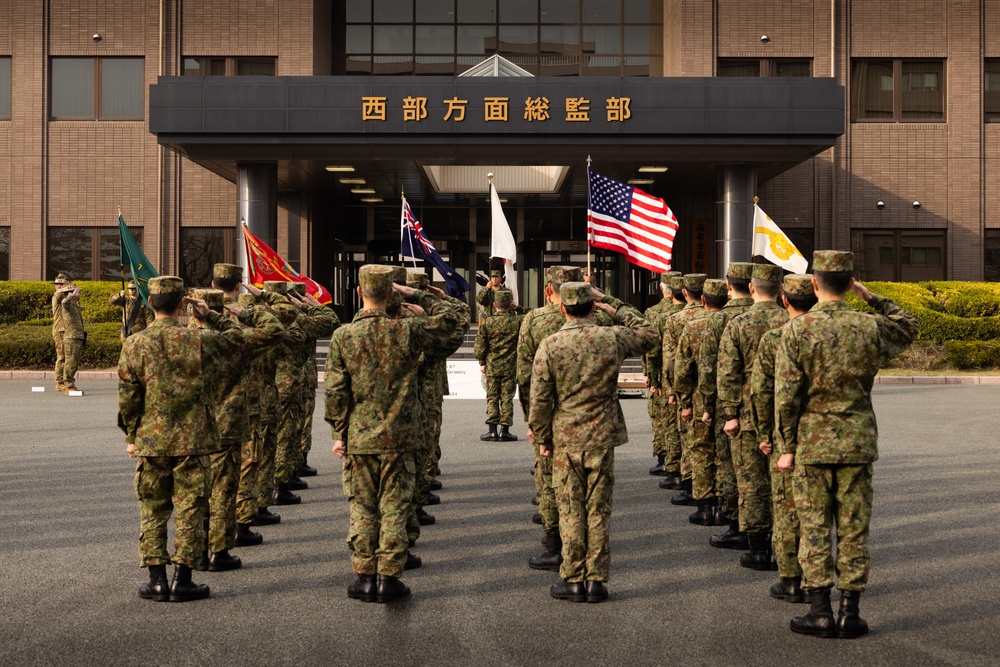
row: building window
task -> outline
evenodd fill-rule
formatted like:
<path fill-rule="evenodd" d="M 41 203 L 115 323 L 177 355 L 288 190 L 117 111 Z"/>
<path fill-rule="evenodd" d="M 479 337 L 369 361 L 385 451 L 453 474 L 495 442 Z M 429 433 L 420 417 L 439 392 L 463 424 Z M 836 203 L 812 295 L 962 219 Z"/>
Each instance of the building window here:
<path fill-rule="evenodd" d="M 11 73 L 11 57 L 0 57 L 0 120 L 9 120 L 11 117 L 11 92 L 12 88 Z"/>
<path fill-rule="evenodd" d="M 719 58 L 717 66 L 717 76 L 722 77 L 811 77 L 811 59 L 791 58 L 748 59 L 742 58 Z"/>
<path fill-rule="evenodd" d="M 986 122 L 1000 122 L 1000 59 L 986 59 L 984 66 L 984 117 Z"/>
<path fill-rule="evenodd" d="M 986 229 L 984 235 L 984 279 L 987 281 L 1000 281 L 1000 229 Z"/>
<path fill-rule="evenodd" d="M 945 230 L 853 230 L 852 235 L 852 245 L 856 258 L 856 273 L 861 280 L 906 281 L 945 280 L 946 234 Z"/>
<path fill-rule="evenodd" d="M 210 287 L 212 279 L 212 272 L 214 264 L 222 262 L 232 263 L 235 256 L 236 234 L 235 228 L 225 227 L 182 227 L 180 236 L 181 246 L 181 275 L 187 287 Z"/>
<path fill-rule="evenodd" d="M 51 58 L 51 119 L 59 120 L 142 120 L 144 103 L 144 62 L 142 58 Z"/>
<path fill-rule="evenodd" d="M 11 227 L 0 227 L 0 280 L 9 280 L 10 254 L 10 245 Z"/>
<path fill-rule="evenodd" d="M 49 227 L 47 235 L 47 273 L 50 278 L 61 272 L 68 272 L 74 279 L 85 280 L 113 280 L 120 279 L 122 275 L 120 248 L 120 233 L 117 227 L 98 228 L 82 227 Z M 142 228 L 130 228 L 138 243 L 142 244 Z"/>
<path fill-rule="evenodd" d="M 652 63 L 655 75 L 662 69 L 663 2 L 648 0 L 365 0 L 347 3 L 335 20 L 335 74 L 386 75 L 456 75 L 497 53 L 533 74 L 544 76 L 649 76 Z"/>
<path fill-rule="evenodd" d="M 851 113 L 853 122 L 931 122 L 944 121 L 945 80 L 944 60 L 880 59 L 857 59 L 852 62 L 851 100 Z"/>
<path fill-rule="evenodd" d="M 276 72 L 276 58 L 270 57 L 184 57 L 184 75 L 189 76 L 274 76 Z"/>

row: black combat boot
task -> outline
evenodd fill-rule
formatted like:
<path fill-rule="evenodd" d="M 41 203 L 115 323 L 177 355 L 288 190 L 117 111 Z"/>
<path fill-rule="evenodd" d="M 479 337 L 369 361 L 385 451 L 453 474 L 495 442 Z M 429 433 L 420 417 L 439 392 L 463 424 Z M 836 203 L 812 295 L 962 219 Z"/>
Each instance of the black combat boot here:
<path fill-rule="evenodd" d="M 301 496 L 290 492 L 288 483 L 279 481 L 273 497 L 273 504 L 278 505 L 292 505 L 301 503 Z"/>
<path fill-rule="evenodd" d="M 725 548 L 739 550 L 747 550 L 749 545 L 746 534 L 739 531 L 739 520 L 729 520 L 729 529 L 724 533 L 710 537 L 709 542 L 711 546 L 719 548 Z"/>
<path fill-rule="evenodd" d="M 800 603 L 804 601 L 804 595 L 801 586 L 801 577 L 782 577 L 779 582 L 772 585 L 770 589 L 770 594 L 772 598 L 783 600 L 792 603 Z"/>
<path fill-rule="evenodd" d="M 242 563 L 239 557 L 231 555 L 228 550 L 223 550 L 219 552 L 213 552 L 209 554 L 209 565 L 208 570 L 213 572 L 234 570 L 240 568 Z"/>
<path fill-rule="evenodd" d="M 488 428 L 488 432 L 481 435 L 480 438 L 481 441 L 499 441 L 499 436 L 497 432 L 497 424 L 487 424 Z"/>
<path fill-rule="evenodd" d="M 715 508 L 716 502 L 714 497 L 709 499 L 703 499 L 698 501 L 697 510 L 689 515 L 689 522 L 696 525 L 709 526 L 715 525 Z"/>
<path fill-rule="evenodd" d="M 308 465 L 307 460 L 307 454 L 303 454 L 303 462 L 297 473 L 297 477 L 305 477 L 316 476 L 318 473 L 317 469 Z"/>
<path fill-rule="evenodd" d="M 404 570 L 410 570 L 420 568 L 422 565 L 422 559 L 411 551 L 407 551 L 407 555 L 406 560 L 404 566 Z"/>
<path fill-rule="evenodd" d="M 542 518 L 540 514 L 536 512 L 532 517 L 531 522 L 538 525 L 543 525 L 544 523 Z"/>
<path fill-rule="evenodd" d="M 441 503 L 441 499 L 438 495 L 431 492 L 428 492 L 427 498 L 426 505 L 438 505 Z"/>
<path fill-rule="evenodd" d="M 408 597 L 411 592 L 408 586 L 395 577 L 378 574 L 377 577 L 376 600 L 379 603 L 386 603 L 402 599 Z"/>
<path fill-rule="evenodd" d="M 682 478 L 680 472 L 669 473 L 671 472 L 665 472 L 662 480 L 659 481 L 659 488 L 667 490 L 678 490 L 682 488 Z"/>
<path fill-rule="evenodd" d="M 263 542 L 263 537 L 260 533 L 252 532 L 250 524 L 246 524 L 238 523 L 235 544 L 237 547 L 258 545 Z"/>
<path fill-rule="evenodd" d="M 169 601 L 170 593 L 166 572 L 166 565 L 160 565 L 151 565 L 148 567 L 149 571 L 149 582 L 142 585 L 139 590 L 139 596 L 142 598 L 157 601 Z"/>
<path fill-rule="evenodd" d="M 442 484 L 439 480 L 435 479 L 431 480 L 430 489 L 432 491 L 441 490 L 442 488 Z"/>
<path fill-rule="evenodd" d="M 769 534 L 760 532 L 748 532 L 747 537 L 749 545 L 749 552 L 741 555 L 740 564 L 743 567 L 758 570 L 776 570 L 777 566 L 773 561 Z"/>
<path fill-rule="evenodd" d="M 210 588 L 206 585 L 193 583 L 191 579 L 191 568 L 185 565 L 177 564 L 174 571 L 174 577 L 170 587 L 169 601 L 174 602 L 184 602 L 206 598 L 210 596 Z"/>
<path fill-rule="evenodd" d="M 666 476 L 667 474 L 664 468 L 665 455 L 657 455 L 657 464 L 649 469 L 649 474 L 656 476 Z"/>
<path fill-rule="evenodd" d="M 599 603 L 608 599 L 609 593 L 606 584 L 602 581 L 597 581 L 587 580 L 584 585 L 586 598 L 586 602 L 591 603 Z"/>
<path fill-rule="evenodd" d="M 209 557 L 207 549 L 201 556 L 198 563 L 194 568 L 195 570 L 200 571 L 209 571 Z"/>
<path fill-rule="evenodd" d="M 692 482 L 689 478 L 688 480 L 683 480 L 681 490 L 671 498 L 671 503 L 675 505 L 688 506 L 697 506 L 698 502 L 692 495 Z"/>
<path fill-rule="evenodd" d="M 255 516 L 251 523 L 252 526 L 257 526 L 278 524 L 281 520 L 281 516 L 275 513 L 270 512 L 267 507 L 259 507 Z"/>
<path fill-rule="evenodd" d="M 376 590 L 376 575 L 369 575 L 359 574 L 354 582 L 348 586 L 348 597 L 366 602 L 375 602 L 377 597 Z"/>
<path fill-rule="evenodd" d="M 586 602 L 586 594 L 585 587 L 583 582 L 569 582 L 561 580 L 560 582 L 551 586 L 550 593 L 553 598 L 575 602 Z"/>
<path fill-rule="evenodd" d="M 434 525 L 436 521 L 435 517 L 426 512 L 423 508 L 419 508 L 416 512 L 417 519 L 420 526 Z"/>
<path fill-rule="evenodd" d="M 298 490 L 305 490 L 309 488 L 309 486 L 307 482 L 299 478 L 296 474 L 291 477 L 288 483 L 288 488 L 293 491 Z"/>
<path fill-rule="evenodd" d="M 500 430 L 498 437 L 498 441 L 511 442 L 518 441 L 518 437 L 515 435 L 509 432 L 509 426 L 501 425 Z"/>
<path fill-rule="evenodd" d="M 838 637 L 837 624 L 834 619 L 831 604 L 831 588 L 826 588 L 805 590 L 804 593 L 810 605 L 810 610 L 806 615 L 793 618 L 790 622 L 790 628 L 793 632 L 827 638 Z"/>
<path fill-rule="evenodd" d="M 542 544 L 546 551 L 542 555 L 529 558 L 529 565 L 532 569 L 543 570 L 558 571 L 563 559 L 561 553 L 562 543 L 558 528 L 546 532 L 542 540 Z"/>
<path fill-rule="evenodd" d="M 867 622 L 859 617 L 859 607 L 860 591 L 850 591 L 842 590 L 840 599 L 839 616 L 837 622 L 837 637 L 842 638 L 856 638 L 867 634 L 869 630 Z"/>

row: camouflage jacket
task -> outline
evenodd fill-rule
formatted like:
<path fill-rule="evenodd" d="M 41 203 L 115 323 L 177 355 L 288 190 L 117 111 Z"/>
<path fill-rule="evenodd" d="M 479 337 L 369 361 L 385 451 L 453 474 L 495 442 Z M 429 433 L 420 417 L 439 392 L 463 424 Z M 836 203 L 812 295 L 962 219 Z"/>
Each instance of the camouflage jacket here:
<path fill-rule="evenodd" d="M 700 303 L 688 303 L 678 311 L 668 316 L 663 320 L 661 344 L 662 370 L 660 377 L 659 384 L 655 385 L 651 384 L 651 387 L 660 387 L 665 395 L 669 395 L 674 393 L 673 387 L 676 355 L 675 354 L 684 326 L 689 318 L 704 310 Z"/>
<path fill-rule="evenodd" d="M 574 452 L 615 447 L 628 441 L 626 426 L 617 395 L 618 376 L 621 364 L 628 357 L 643 354 L 655 345 L 656 333 L 645 319 L 632 307 L 619 307 L 612 322 L 621 326 L 598 326 L 592 318 L 570 320 L 557 332 L 542 341 L 534 358 L 532 370 L 529 425 L 535 436 L 535 444 L 550 444 L 563 451 Z"/>
<path fill-rule="evenodd" d="M 701 370 L 697 364 L 697 354 L 703 338 L 708 334 L 710 319 L 714 312 L 703 309 L 687 317 L 674 353 L 673 393 L 676 394 L 678 407 L 682 409 L 693 408 L 698 419 L 707 407 L 695 391 L 698 384 Z"/>
<path fill-rule="evenodd" d="M 316 306 L 308 305 L 302 311 L 311 319 L 307 325 L 302 327 L 307 334 L 307 339 L 303 343 L 301 352 L 302 368 L 302 381 L 305 388 L 315 390 L 318 386 L 318 368 L 316 362 L 316 344 L 319 338 L 330 335 L 340 324 L 339 318 L 333 310 L 326 306 Z"/>
<path fill-rule="evenodd" d="M 844 301 L 820 302 L 809 311 L 791 322 L 781 339 L 775 357 L 775 446 L 778 452 L 795 454 L 797 462 L 804 464 L 865 464 L 877 460 L 877 426 L 870 395 L 875 375 L 884 360 L 905 350 L 919 333 L 919 325 L 917 319 L 886 297 L 875 294 L 868 304 L 877 312 L 873 315 L 856 311 Z"/>
<path fill-rule="evenodd" d="M 441 397 L 449 395 L 449 389 L 447 371 L 447 359 L 459 349 L 464 341 L 465 336 L 471 326 L 471 309 L 467 303 L 455 297 L 445 296 L 444 301 L 452 307 L 459 319 L 458 325 L 444 344 L 430 351 L 430 380 L 428 384 L 429 390 L 432 394 Z"/>
<path fill-rule="evenodd" d="M 523 316 L 512 312 L 497 313 L 483 321 L 476 335 L 474 353 L 479 363 L 485 370 L 486 376 L 515 376 L 519 331 Z"/>
<path fill-rule="evenodd" d="M 750 374 L 749 389 L 751 420 L 760 442 L 773 442 L 774 422 L 774 365 L 775 353 L 781 337 L 788 327 L 789 322 L 780 327 L 766 331 L 761 339 Z"/>
<path fill-rule="evenodd" d="M 116 293 L 109 298 L 109 304 L 113 306 L 123 308 L 126 320 L 130 318 L 137 303 L 140 304 L 138 310 L 132 329 L 133 334 L 145 329 L 152 320 L 155 319 L 155 314 L 138 298 L 133 298 L 127 294 L 123 295 Z"/>
<path fill-rule="evenodd" d="M 52 299 L 53 311 L 53 333 L 62 332 L 66 339 L 85 339 L 84 326 L 82 315 L 82 308 L 77 299 L 70 299 L 69 296 L 72 290 L 63 290 L 55 292 Z"/>
<path fill-rule="evenodd" d="M 714 416 L 716 408 L 717 392 L 717 370 L 719 346 L 722 334 L 731 319 L 749 309 L 753 302 L 750 297 L 740 297 L 727 302 L 723 309 L 712 313 L 708 323 L 708 330 L 702 340 L 697 353 L 698 381 L 697 388 L 706 410 Z"/>
<path fill-rule="evenodd" d="M 227 376 L 238 359 L 243 339 L 242 329 L 234 327 L 224 332 L 209 329 L 185 328 L 172 319 L 155 320 L 147 329 L 125 340 L 119 361 L 118 426 L 124 431 L 126 442 L 135 444 L 137 457 L 201 455 L 218 449 L 218 434 L 212 389 Z M 224 326 L 222 315 L 212 312 L 207 318 L 213 326 Z"/>
<path fill-rule="evenodd" d="M 336 330 L 331 340 L 325 371 L 325 420 L 331 424 L 333 439 L 346 441 L 348 453 L 353 455 L 408 451 L 421 441 L 422 423 L 419 390 L 420 363 L 423 352 L 446 344 L 459 324 L 459 317 L 452 305 L 418 289 L 417 301 L 425 309 L 425 316 L 390 319 L 382 309 L 363 310 L 355 321 Z"/>
<path fill-rule="evenodd" d="M 684 306 L 674 303 L 668 297 L 645 311 L 645 317 L 658 334 L 658 341 L 652 350 L 642 357 L 642 370 L 651 386 L 659 387 L 660 377 L 662 373 L 662 341 L 663 327 L 666 317 L 680 311 Z"/>
<path fill-rule="evenodd" d="M 753 427 L 749 401 L 749 391 L 750 373 L 758 345 L 764 332 L 784 325 L 788 320 L 788 313 L 772 299 L 754 304 L 745 312 L 731 319 L 724 331 L 720 342 L 717 372 L 717 384 L 718 396 L 716 406 L 717 417 L 722 420 L 739 419 L 741 430 L 751 431 Z"/>

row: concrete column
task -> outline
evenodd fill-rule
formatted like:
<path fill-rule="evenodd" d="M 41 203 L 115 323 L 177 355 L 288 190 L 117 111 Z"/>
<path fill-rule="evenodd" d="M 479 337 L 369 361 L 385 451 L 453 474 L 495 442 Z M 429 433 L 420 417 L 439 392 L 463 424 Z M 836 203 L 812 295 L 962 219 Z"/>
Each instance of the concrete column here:
<path fill-rule="evenodd" d="M 756 189 L 756 169 L 743 165 L 725 165 L 718 167 L 717 235 L 716 275 L 724 276 L 730 261 L 750 261 L 753 233 L 753 199 Z"/>
<path fill-rule="evenodd" d="M 277 165 L 273 163 L 237 163 L 238 174 L 237 183 L 237 261 L 244 269 L 244 277 L 249 275 L 242 231 L 239 227 L 241 220 L 245 220 L 250 232 L 277 251 Z"/>

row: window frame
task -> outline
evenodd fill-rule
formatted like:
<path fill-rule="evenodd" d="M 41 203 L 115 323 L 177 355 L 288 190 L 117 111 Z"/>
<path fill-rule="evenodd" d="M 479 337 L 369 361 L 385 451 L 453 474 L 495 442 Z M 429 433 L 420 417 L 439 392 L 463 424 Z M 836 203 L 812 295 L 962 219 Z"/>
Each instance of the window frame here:
<path fill-rule="evenodd" d="M 9 121 L 12 119 L 13 101 L 13 57 L 10 55 L 1 55 L 0 62 L 7 62 L 7 86 L 6 97 L 10 105 L 6 110 L 0 109 L 0 121 Z"/>
<path fill-rule="evenodd" d="M 850 84 L 850 119 L 852 123 L 948 123 L 947 102 L 947 58 L 883 58 L 851 58 Z M 903 118 L 903 63 L 909 64 L 918 63 L 932 63 L 941 65 L 941 75 L 938 83 L 941 105 L 941 117 Z M 854 81 L 856 64 L 876 61 L 891 61 L 893 86 L 892 97 L 892 118 L 859 118 L 857 111 L 861 101 L 857 99 Z"/>
<path fill-rule="evenodd" d="M 949 269 L 948 262 L 948 230 L 939 228 L 909 228 L 905 229 L 865 228 L 855 228 L 851 230 L 852 246 L 856 256 L 860 257 L 862 262 L 857 276 L 859 280 L 889 280 L 893 282 L 919 282 L 925 280 L 948 280 Z M 905 239 L 931 235 L 940 239 L 940 260 L 941 278 L 924 277 L 916 280 L 903 278 L 904 269 L 915 270 L 933 268 L 926 265 L 909 264 L 904 267 L 903 257 L 905 249 L 913 250 L 912 246 L 907 246 Z M 892 251 L 892 278 L 877 277 L 867 265 L 865 235 L 875 235 L 890 236 L 892 245 L 880 246 L 880 251 L 889 247 Z M 984 244 L 984 267 L 985 263 L 985 242 Z M 920 246 L 928 249 L 934 246 Z"/>
<path fill-rule="evenodd" d="M 277 76 L 277 66 L 278 58 L 274 56 L 231 56 L 197 55 L 187 54 L 182 57 L 182 63 L 189 59 L 195 59 L 199 60 L 199 72 L 196 74 L 188 74 L 186 66 L 183 70 L 185 76 Z M 241 62 L 266 63 L 274 65 L 274 75 L 238 75 L 238 67 Z M 220 60 L 224 62 L 224 73 L 217 75 L 203 72 L 206 63 L 201 63 L 202 60 L 218 61 Z"/>
<path fill-rule="evenodd" d="M 46 268 L 48 273 L 52 276 L 61 271 L 69 271 L 71 275 L 82 280 L 117 280 L 120 276 L 120 272 L 104 277 L 101 270 L 101 237 L 102 233 L 117 239 L 119 232 L 118 227 L 75 225 L 57 225 L 46 228 L 45 246 Z M 89 277 L 80 277 L 87 276 L 76 267 L 56 267 L 51 265 L 51 233 L 55 230 L 66 230 L 64 229 L 87 230 L 90 235 L 89 243 L 90 247 L 90 260 Z M 144 235 L 144 227 L 129 228 L 137 242 L 141 247 Z"/>
<path fill-rule="evenodd" d="M 146 121 L 146 99 L 145 56 L 51 56 L 49 60 L 49 85 L 48 116 L 50 121 L 141 122 Z M 52 64 L 58 60 L 88 60 L 92 62 L 94 76 L 92 92 L 93 96 L 90 116 L 56 116 L 53 112 L 53 102 L 55 95 L 52 84 Z M 137 60 L 141 62 L 143 74 L 140 84 L 141 104 L 141 113 L 138 117 L 106 116 L 102 115 L 102 95 L 103 91 L 102 70 L 101 63 L 105 60 Z"/>
<path fill-rule="evenodd" d="M 1000 123 L 1000 88 L 995 92 L 990 92 L 987 87 L 987 79 L 990 74 L 995 74 L 1000 81 L 1000 58 L 984 58 L 983 77 L 983 119 L 984 123 Z M 993 96 L 996 101 L 995 110 L 991 112 L 988 107 L 989 105 L 989 96 Z M 996 70 L 990 70 L 990 65 L 994 66 Z"/>
<path fill-rule="evenodd" d="M 813 78 L 813 57 L 775 57 L 759 58 L 737 57 L 718 57 L 716 61 L 715 77 L 720 77 L 719 72 L 722 64 L 752 63 L 756 62 L 758 66 L 758 75 L 749 78 Z M 778 64 L 791 64 L 794 63 L 803 63 L 809 66 L 809 74 L 804 77 L 780 77 L 775 73 Z"/>

